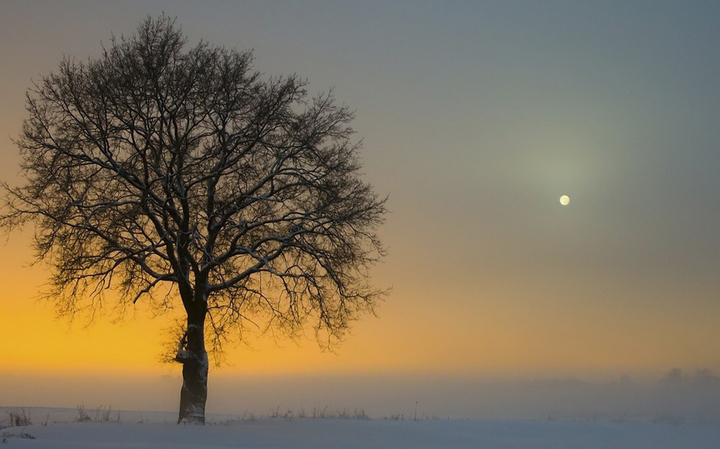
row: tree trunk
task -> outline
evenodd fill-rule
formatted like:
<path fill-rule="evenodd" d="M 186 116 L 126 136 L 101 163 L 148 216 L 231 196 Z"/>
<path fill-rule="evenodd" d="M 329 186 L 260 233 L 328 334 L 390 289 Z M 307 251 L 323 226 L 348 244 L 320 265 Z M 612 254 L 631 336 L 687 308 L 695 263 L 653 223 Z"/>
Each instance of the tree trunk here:
<path fill-rule="evenodd" d="M 205 424 L 205 407 L 207 398 L 208 356 L 205 348 L 204 331 L 205 311 L 195 312 L 188 311 L 188 324 L 184 342 L 185 350 L 179 351 L 177 360 L 183 364 L 183 382 L 181 393 L 178 423 L 197 424 Z"/>

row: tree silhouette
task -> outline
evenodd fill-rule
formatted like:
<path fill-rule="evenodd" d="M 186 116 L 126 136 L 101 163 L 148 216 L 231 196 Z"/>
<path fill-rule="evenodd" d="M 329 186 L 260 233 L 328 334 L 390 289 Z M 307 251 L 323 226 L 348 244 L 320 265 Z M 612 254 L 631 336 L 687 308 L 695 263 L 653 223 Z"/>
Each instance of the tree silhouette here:
<path fill-rule="evenodd" d="M 30 222 L 35 226 L 36 257 L 52 266 L 51 288 L 47 295 L 63 314 L 72 315 L 82 307 L 100 308 L 108 290 L 119 291 L 118 300 L 127 305 L 144 299 L 158 309 L 181 303 L 187 316 L 176 358 L 184 368 L 178 422 L 204 423 L 208 368 L 207 337 L 215 348 L 250 325 L 281 330 L 292 337 L 312 325 L 321 344 L 335 343 L 361 314 L 372 311 L 381 293 L 369 284 L 367 270 L 384 252 L 375 232 L 385 213 L 384 201 L 360 177 L 356 143 L 351 142 L 351 112 L 335 103 L 330 93 L 309 99 L 304 82 L 295 76 L 268 78 L 252 71 L 252 54 L 201 44 L 187 50 L 187 40 L 171 18 L 163 16 L 146 19 L 131 37 L 112 40 L 99 58 L 80 63 L 68 58 L 27 92 L 27 118 L 16 143 L 21 151 L 23 182 L 15 188 L 3 183 L 6 196 L 0 225 L 9 231 Z"/>

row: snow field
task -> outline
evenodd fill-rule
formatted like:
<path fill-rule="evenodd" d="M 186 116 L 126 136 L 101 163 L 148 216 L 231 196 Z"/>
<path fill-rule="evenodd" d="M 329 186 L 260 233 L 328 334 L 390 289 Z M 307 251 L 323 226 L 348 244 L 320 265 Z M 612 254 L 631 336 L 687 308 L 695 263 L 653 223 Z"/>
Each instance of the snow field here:
<path fill-rule="evenodd" d="M 540 449 L 602 449 L 678 449 L 682 448 L 705 449 L 716 449 L 720 440 L 720 426 L 680 425 L 637 423 L 464 420 L 373 420 L 357 419 L 265 418 L 253 420 L 221 422 L 204 426 L 180 426 L 166 422 L 132 422 L 122 421 L 67 423 L 55 423 L 5 428 L 0 431 L 9 447 L 71 449 L 187 448 L 298 449 L 419 449 L 425 448 L 470 449 Z M 21 434 L 32 435 L 34 439 L 20 438 Z"/>

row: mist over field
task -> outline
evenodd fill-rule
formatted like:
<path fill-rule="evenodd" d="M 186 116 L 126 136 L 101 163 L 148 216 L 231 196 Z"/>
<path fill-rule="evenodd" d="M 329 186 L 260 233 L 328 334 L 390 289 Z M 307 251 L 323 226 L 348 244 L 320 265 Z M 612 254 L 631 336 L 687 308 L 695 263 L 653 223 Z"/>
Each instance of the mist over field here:
<path fill-rule="evenodd" d="M 362 413 L 372 418 L 419 419 L 496 419 L 629 421 L 681 423 L 720 423 L 720 378 L 706 369 L 686 373 L 676 369 L 663 374 L 636 380 L 626 377 L 610 380 L 584 380 L 573 378 L 501 379 L 464 378 L 459 376 L 385 375 L 349 375 L 241 376 L 219 374 L 210 379 L 208 413 L 230 415 L 240 418 L 249 416 L 342 414 Z M 142 377 L 93 376 L 87 377 L 1 374 L 0 382 L 3 386 L 0 406 L 47 407 L 111 407 L 116 410 L 172 411 L 176 409 L 178 376 Z"/>

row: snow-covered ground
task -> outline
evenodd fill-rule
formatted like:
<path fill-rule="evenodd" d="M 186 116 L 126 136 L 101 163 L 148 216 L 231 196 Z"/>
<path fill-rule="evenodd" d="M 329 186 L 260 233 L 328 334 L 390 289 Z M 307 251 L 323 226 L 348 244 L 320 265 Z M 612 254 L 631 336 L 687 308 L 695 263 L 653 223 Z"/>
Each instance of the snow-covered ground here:
<path fill-rule="evenodd" d="M 71 422 L 77 417 L 77 411 L 68 409 L 32 409 L 25 411 L 32 416 L 33 425 L 19 427 L 7 427 L 0 430 L 0 440 L 10 447 L 72 449 L 95 448 L 204 448 L 331 449 L 473 448 L 504 449 L 539 448 L 568 449 L 583 448 L 634 449 L 717 448 L 720 440 L 720 426 L 710 425 L 640 422 L 560 421 L 480 420 L 416 420 L 313 418 L 249 418 L 213 416 L 207 426 L 179 426 L 172 423 L 173 413 L 121 412 L 117 422 L 117 412 L 111 412 L 110 421 Z M 12 408 L 0 409 L 4 425 L 8 424 L 8 413 Z M 93 419 L 95 410 L 87 413 Z"/>

